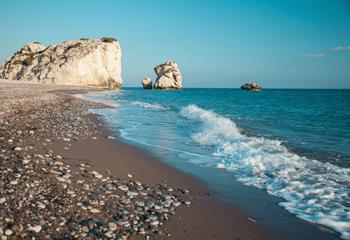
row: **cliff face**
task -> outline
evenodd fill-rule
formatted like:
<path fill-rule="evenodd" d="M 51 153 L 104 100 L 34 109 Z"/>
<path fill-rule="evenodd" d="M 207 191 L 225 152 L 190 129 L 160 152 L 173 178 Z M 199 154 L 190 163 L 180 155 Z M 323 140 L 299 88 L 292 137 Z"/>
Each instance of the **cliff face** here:
<path fill-rule="evenodd" d="M 182 76 L 179 69 L 178 65 L 173 61 L 172 60 L 168 60 L 168 61 L 155 67 L 154 70 L 157 75 L 157 78 L 154 87 L 157 89 L 181 89 L 182 87 Z"/>
<path fill-rule="evenodd" d="M 38 42 L 27 44 L 13 55 L 10 59 L 6 61 L 4 68 L 0 77 L 11 80 L 23 80 L 34 81 L 49 84 L 72 85 L 95 86 L 101 86 L 111 88 L 120 88 L 122 83 L 121 74 L 121 50 L 119 42 L 112 38 L 103 38 L 100 40 L 83 39 L 74 41 L 67 41 L 57 45 L 51 45 L 46 48 Z"/>

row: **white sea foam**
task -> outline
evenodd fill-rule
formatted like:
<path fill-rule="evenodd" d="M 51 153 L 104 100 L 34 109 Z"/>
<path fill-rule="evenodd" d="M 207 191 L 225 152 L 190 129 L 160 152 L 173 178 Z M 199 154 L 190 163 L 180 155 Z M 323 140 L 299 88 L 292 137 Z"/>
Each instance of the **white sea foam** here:
<path fill-rule="evenodd" d="M 162 110 L 166 110 L 167 108 L 159 104 L 153 104 L 145 102 L 137 101 L 135 101 L 130 104 L 144 108 L 153 109 Z"/>
<path fill-rule="evenodd" d="M 109 90 L 105 90 L 107 91 L 94 92 L 90 92 L 85 94 L 72 94 L 72 96 L 78 98 L 94 102 L 99 103 L 101 103 L 107 106 L 114 108 L 118 107 L 118 103 L 115 101 L 107 97 L 115 93 Z"/>
<path fill-rule="evenodd" d="M 196 143 L 213 147 L 213 166 L 233 171 L 239 180 L 245 184 L 265 189 L 268 193 L 285 199 L 279 205 L 302 219 L 327 226 L 339 232 L 344 239 L 350 239 L 350 170 L 297 155 L 291 152 L 277 140 L 272 140 L 261 137 L 249 137 L 241 134 L 235 123 L 229 119 L 210 111 L 204 110 L 194 105 L 190 105 L 181 109 L 181 115 L 186 118 L 201 123 L 201 130 L 192 136 Z"/>

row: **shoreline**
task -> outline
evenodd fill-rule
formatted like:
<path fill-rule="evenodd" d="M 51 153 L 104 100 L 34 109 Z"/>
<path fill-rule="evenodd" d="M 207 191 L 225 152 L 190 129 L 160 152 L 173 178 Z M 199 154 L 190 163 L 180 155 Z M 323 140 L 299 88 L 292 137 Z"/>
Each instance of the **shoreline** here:
<path fill-rule="evenodd" d="M 118 137 L 114 139 L 109 138 L 114 134 L 97 117 L 92 114 L 89 117 L 101 124 L 99 140 L 88 140 L 71 146 L 76 150 L 66 152 L 66 156 L 70 159 L 76 159 L 80 158 L 89 159 L 89 161 L 99 172 L 108 169 L 114 176 L 125 177 L 129 174 L 141 181 L 153 185 L 162 182 L 166 182 L 174 188 L 185 188 L 190 190 L 190 199 L 192 203 L 189 208 L 182 208 L 178 210 L 174 219 L 165 224 L 165 231 L 171 235 L 169 239 L 278 239 L 257 223 L 251 221 L 248 216 L 239 209 L 234 208 L 231 204 L 225 202 L 215 197 L 216 193 L 200 180 L 195 177 L 180 171 L 164 163 L 157 159 L 145 150 L 126 143 Z M 115 157 L 121 153 L 122 157 Z"/>
<path fill-rule="evenodd" d="M 132 180 L 142 181 L 155 188 L 160 184 L 169 184 L 174 192 L 184 188 L 190 189 L 190 196 L 185 196 L 192 204 L 188 207 L 184 204 L 176 209 L 176 213 L 164 222 L 164 232 L 171 236 L 157 235 L 152 235 L 151 238 L 186 239 L 277 239 L 257 223 L 250 221 L 244 213 L 228 204 L 216 199 L 206 185 L 195 178 L 161 162 L 143 150 L 125 143 L 120 140 L 111 138 L 109 132 L 99 119 L 90 113 L 85 115 L 75 124 L 66 120 L 63 124 L 74 132 L 73 136 L 66 142 L 67 138 L 57 137 L 61 133 L 44 126 L 37 139 L 23 134 L 24 130 L 12 129 L 18 132 L 5 132 L 9 129 L 3 129 L 5 135 L 20 137 L 12 141 L 18 143 L 23 151 L 17 155 L 18 148 L 4 138 L 0 141 L 4 150 L 3 155 L 16 153 L 16 158 L 20 159 L 27 154 L 40 153 L 46 157 L 60 158 L 67 168 L 72 165 L 73 168 L 87 164 L 94 170 L 108 176 L 108 179 L 117 179 L 114 181 L 130 182 L 129 174 L 133 175 Z M 44 99 L 39 99 L 40 105 L 28 106 L 28 103 L 18 103 L 14 97 L 12 104 L 17 104 L 24 108 L 9 114 L 13 114 L 22 117 L 26 121 L 26 114 L 30 116 L 37 113 L 33 107 L 43 107 L 43 109 L 37 109 L 40 113 L 52 109 L 51 97 L 62 102 L 70 108 L 70 100 L 79 103 L 84 101 L 65 95 L 74 91 L 82 93 L 93 89 L 89 88 L 60 86 L 33 86 L 24 84 L 0 83 L 0 97 L 6 98 L 6 94 L 18 96 L 25 95 L 27 100 L 39 95 L 40 92 L 44 94 Z M 32 236 L 40 236 L 45 229 L 47 235 L 52 229 L 42 224 L 43 230 L 37 233 L 31 229 Z M 12 227 L 9 232 L 5 225 L 5 233 L 15 234 L 19 227 Z M 43 115 L 44 120 L 56 125 L 55 120 Z M 79 122 L 91 124 L 89 129 L 85 126 L 79 126 Z M 103 214 L 108 214 L 108 210 L 101 210 Z M 54 221 L 47 226 L 53 226 L 57 223 Z M 131 236 L 137 240 L 141 235 Z M 40 130 L 42 126 L 36 126 L 35 128 Z M 17 166 L 17 162 L 8 162 Z M 85 178 L 85 174 L 76 175 Z M 55 114 L 62 114 L 61 109 Z M 52 188 L 52 184 L 48 182 L 48 186 Z M 80 228 L 78 232 L 73 234 L 81 234 Z M 75 186 L 77 192 L 80 186 Z M 94 182 L 96 178 L 88 180 Z M 75 211 L 80 211 L 75 208 L 71 208 Z M 10 103 L 10 108 L 15 109 Z M 62 129 L 63 133 L 68 129 Z M 47 100 L 45 94 L 48 93 Z M 63 230 L 67 225 L 63 225 Z M 11 125 L 16 123 L 7 123 Z M 8 160 L 6 155 L 4 159 Z"/>

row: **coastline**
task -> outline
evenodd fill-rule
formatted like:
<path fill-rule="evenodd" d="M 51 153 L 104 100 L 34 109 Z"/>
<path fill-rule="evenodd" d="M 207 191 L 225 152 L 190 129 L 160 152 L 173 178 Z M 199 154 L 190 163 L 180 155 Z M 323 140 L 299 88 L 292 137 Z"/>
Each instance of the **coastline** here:
<path fill-rule="evenodd" d="M 94 128 L 87 130 L 93 132 L 93 138 L 89 135 L 70 141 L 67 149 L 67 142 L 62 139 L 51 140 L 46 142 L 42 139 L 37 142 L 32 139 L 23 138 L 22 143 L 32 142 L 36 152 L 44 152 L 49 149 L 61 158 L 64 163 L 74 166 L 83 162 L 88 163 L 96 171 L 103 173 L 107 172 L 111 178 L 113 177 L 122 181 L 128 181 L 128 174 L 132 174 L 134 179 L 152 185 L 160 184 L 165 181 L 174 189 L 181 188 L 186 188 L 190 190 L 189 198 L 192 203 L 190 207 L 182 206 L 176 212 L 164 225 L 164 232 L 171 235 L 167 239 L 276 239 L 276 237 L 269 233 L 257 223 L 250 221 L 244 213 L 228 204 L 216 199 L 206 185 L 194 177 L 188 175 L 168 166 L 156 159 L 145 151 L 129 145 L 118 139 L 111 139 L 108 130 L 98 118 L 90 113 L 85 116 L 84 121 L 91 122 Z M 74 92 L 81 93 L 94 90 L 89 88 L 75 87 L 67 87 L 47 86 L 39 87 L 36 84 L 35 89 L 41 88 L 50 93 L 69 102 L 72 97 L 66 94 Z M 0 95 L 14 86 L 18 88 L 30 88 L 31 85 L 8 83 L 0 85 Z M 49 103 L 44 100 L 43 107 Z M 161 238 L 165 236 L 155 236 L 155 238 Z M 20 110 L 18 114 L 24 114 Z M 84 101 L 76 99 L 75 101 Z"/>
<path fill-rule="evenodd" d="M 169 166 L 152 156 L 146 151 L 126 143 L 117 137 L 116 139 L 109 139 L 112 135 L 99 119 L 91 114 L 90 118 L 100 124 L 99 132 L 97 140 L 88 140 L 71 145 L 73 150 L 64 151 L 58 146 L 57 151 L 61 153 L 69 159 L 88 159 L 91 165 L 101 172 L 107 169 L 117 177 L 126 178 L 129 173 L 142 182 L 154 185 L 162 182 L 166 182 L 174 188 L 185 188 L 191 191 L 190 199 L 192 203 L 191 207 L 179 209 L 175 216 L 175 218 L 165 224 L 165 232 L 170 233 L 170 239 L 277 239 L 277 237 L 269 233 L 259 225 L 249 220 L 247 216 L 243 212 L 220 200 L 215 197 L 215 193 L 198 179 Z"/>

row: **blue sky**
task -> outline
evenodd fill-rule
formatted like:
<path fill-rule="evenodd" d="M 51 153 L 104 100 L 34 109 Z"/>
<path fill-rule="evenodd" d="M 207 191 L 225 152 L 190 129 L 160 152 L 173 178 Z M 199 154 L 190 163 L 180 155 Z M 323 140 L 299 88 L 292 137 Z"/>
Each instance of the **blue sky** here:
<path fill-rule="evenodd" d="M 344 0 L 220 0 L 178 0 L 174 1 L 154 0 L 120 0 L 32 1 L 0 1 L 0 27 L 1 31 L 0 44 L 0 63 L 27 42 L 39 41 L 46 45 L 83 37 L 96 38 L 107 36 L 115 36 L 121 43 L 123 54 L 123 72 L 124 86 L 140 86 L 140 80 L 147 75 L 155 80 L 154 66 L 171 58 L 178 63 L 183 75 L 185 87 L 238 87 L 246 81 L 258 81 L 263 87 L 282 88 L 350 88 L 350 0 Z"/>

